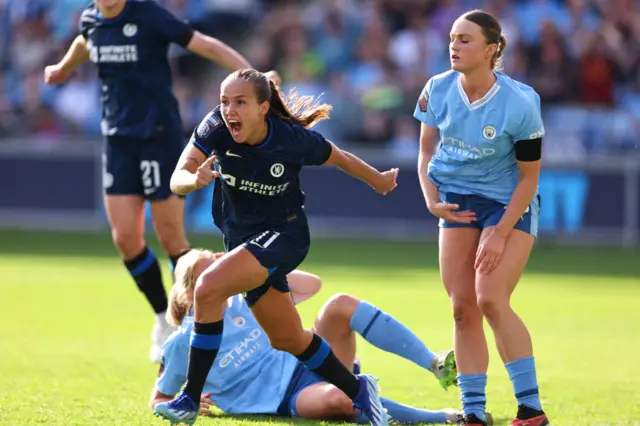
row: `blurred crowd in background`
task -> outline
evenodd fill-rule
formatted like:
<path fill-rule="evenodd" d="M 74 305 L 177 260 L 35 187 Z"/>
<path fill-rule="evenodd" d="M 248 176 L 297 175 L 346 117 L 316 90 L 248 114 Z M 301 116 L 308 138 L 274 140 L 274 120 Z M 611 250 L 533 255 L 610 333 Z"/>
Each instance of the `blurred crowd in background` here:
<path fill-rule="evenodd" d="M 194 28 L 225 41 L 243 53 L 258 70 L 276 69 L 282 74 L 284 92 L 295 87 L 301 95 L 313 95 L 333 105 L 332 119 L 318 126 L 325 136 L 343 145 L 385 149 L 393 157 L 416 158 L 420 124 L 412 117 L 418 95 L 429 77 L 449 69 L 448 34 L 454 19 L 468 9 L 483 8 L 499 17 L 508 41 L 503 64 L 505 74 L 534 87 L 541 96 L 546 129 L 545 156 L 579 161 L 590 155 L 640 154 L 640 1 L 634 0 L 158 0 L 177 16 L 192 23 Z M 36 138 L 54 148 L 73 137 L 100 137 L 99 87 L 95 65 L 83 65 L 64 86 L 48 87 L 43 84 L 43 68 L 60 60 L 77 33 L 78 17 L 88 0 L 0 0 L 0 145 L 5 138 Z M 176 46 L 171 51 L 175 91 L 180 103 L 185 132 L 188 136 L 206 112 L 217 104 L 223 71 Z"/>

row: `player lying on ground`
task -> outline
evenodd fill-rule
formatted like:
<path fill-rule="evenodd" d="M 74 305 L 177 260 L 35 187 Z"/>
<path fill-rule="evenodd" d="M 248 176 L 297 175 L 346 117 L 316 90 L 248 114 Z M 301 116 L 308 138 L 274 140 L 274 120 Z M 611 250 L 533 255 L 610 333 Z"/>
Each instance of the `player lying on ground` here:
<path fill-rule="evenodd" d="M 319 419 L 343 419 L 368 423 L 354 412 L 352 400 L 341 391 L 304 367 L 292 354 L 272 349 L 267 336 L 253 316 L 244 298 L 239 295 L 228 299 L 224 311 L 225 322 L 220 355 L 208 376 L 201 401 L 201 414 L 210 413 L 209 408 L 214 404 L 225 412 L 239 414 L 268 414 Z M 330 298 L 320 311 L 315 323 L 315 331 L 328 342 L 338 358 L 346 365 L 357 371 L 355 332 L 380 349 L 397 354 L 434 373 L 444 389 L 455 383 L 456 373 L 452 350 L 435 355 L 408 329 L 392 317 L 366 302 L 345 294 L 338 294 Z M 196 280 L 215 260 L 225 255 L 202 250 L 193 250 L 179 260 L 176 270 L 176 285 L 171 289 L 168 320 L 182 327 L 165 343 L 159 377 L 155 384 L 150 403 L 152 409 L 158 404 L 172 399 L 186 381 L 189 345 L 193 316 L 187 313 L 191 311 Z M 403 405 L 382 397 L 383 405 L 394 420 L 407 423 L 456 423 L 459 414 L 454 410 L 429 411 Z M 320 289 L 320 277 L 294 269 L 288 276 L 292 297 L 297 304 L 311 297 Z"/>

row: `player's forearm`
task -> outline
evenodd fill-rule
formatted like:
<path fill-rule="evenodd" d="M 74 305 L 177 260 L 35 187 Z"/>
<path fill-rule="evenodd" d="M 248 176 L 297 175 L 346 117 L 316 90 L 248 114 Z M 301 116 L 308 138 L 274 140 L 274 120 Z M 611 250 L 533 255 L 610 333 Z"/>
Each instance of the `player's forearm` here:
<path fill-rule="evenodd" d="M 180 169 L 175 171 L 171 177 L 170 186 L 172 192 L 178 195 L 186 195 L 196 190 L 196 175 L 189 171 L 184 169 Z"/>
<path fill-rule="evenodd" d="M 61 67 L 66 71 L 64 72 L 70 73 L 78 67 L 85 62 L 89 60 L 89 52 L 86 46 L 86 41 L 82 35 L 78 35 L 74 40 L 69 49 L 65 55 L 60 62 Z"/>
<path fill-rule="evenodd" d="M 229 71 L 233 71 L 244 68 L 252 68 L 250 63 L 238 52 L 218 39 L 213 38 L 200 33 L 196 33 L 191 44 L 188 48 L 198 54 L 224 67 Z"/>
<path fill-rule="evenodd" d="M 502 217 L 502 218 L 496 226 L 496 231 L 505 237 L 509 235 L 510 233 L 529 207 L 536 193 L 538 182 L 538 178 L 533 176 L 520 179 L 513 193 L 510 201 Z"/>
<path fill-rule="evenodd" d="M 440 201 L 438 189 L 431 181 L 428 176 L 428 167 L 432 156 L 421 152 L 418 158 L 418 174 L 422 192 L 427 206 L 436 204 Z"/>
<path fill-rule="evenodd" d="M 287 275 L 289 284 L 289 288 L 291 292 L 294 303 L 298 304 L 316 295 L 320 291 L 322 284 L 320 277 L 316 275 L 302 271 L 295 270 Z"/>
<path fill-rule="evenodd" d="M 353 154 L 342 150 L 341 161 L 335 164 L 339 169 L 353 177 L 357 178 L 369 184 L 370 186 L 375 187 L 375 181 L 380 178 L 382 174 L 376 169 Z"/>

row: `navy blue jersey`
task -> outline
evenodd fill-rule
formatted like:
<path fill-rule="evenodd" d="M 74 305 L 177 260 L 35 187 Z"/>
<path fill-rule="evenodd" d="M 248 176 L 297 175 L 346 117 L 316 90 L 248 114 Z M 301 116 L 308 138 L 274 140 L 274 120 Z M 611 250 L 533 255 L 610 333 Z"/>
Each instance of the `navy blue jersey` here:
<path fill-rule="evenodd" d="M 320 165 L 326 162 L 331 153 L 331 145 L 323 136 L 316 132 L 272 115 L 268 115 L 268 135 L 265 141 L 259 145 L 254 146 L 236 143 L 224 123 L 219 106 L 207 115 L 193 133 L 190 142 L 208 156 L 216 154 L 215 167 L 223 177 L 216 182 L 212 210 L 214 221 L 220 230 L 227 235 L 231 232 L 236 236 L 251 235 L 266 228 L 285 224 L 291 215 L 302 213 L 305 197 L 300 187 L 299 173 L 304 165 Z"/>
<path fill-rule="evenodd" d="M 168 59 L 168 49 L 171 42 L 186 47 L 194 33 L 189 25 L 180 21 L 165 9 L 151 0 L 127 0 L 125 8 L 120 15 L 112 19 L 104 19 L 93 1 L 83 12 L 80 19 L 79 29 L 86 41 L 91 61 L 97 65 L 102 85 L 101 96 L 103 107 L 102 132 L 108 136 L 117 135 L 148 139 L 169 126 L 181 128 L 181 122 L 177 100 L 171 91 L 172 79 Z"/>

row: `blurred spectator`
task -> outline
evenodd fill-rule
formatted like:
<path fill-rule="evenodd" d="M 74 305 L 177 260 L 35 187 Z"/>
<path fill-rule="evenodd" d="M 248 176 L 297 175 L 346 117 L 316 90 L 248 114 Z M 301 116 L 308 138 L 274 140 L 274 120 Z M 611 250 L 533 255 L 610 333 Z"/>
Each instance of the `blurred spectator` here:
<path fill-rule="evenodd" d="M 420 125 L 411 117 L 419 94 L 429 77 L 449 69 L 448 36 L 453 21 L 467 9 L 482 7 L 500 18 L 508 42 L 503 64 L 505 73 L 535 88 L 541 96 L 547 133 L 554 146 L 552 155 L 579 158 L 590 153 L 630 151 L 637 154 L 637 136 L 640 132 L 640 0 L 157 0 L 181 18 L 189 19 L 195 27 L 241 49 L 258 70 L 277 69 L 283 77 L 285 94 L 290 88 L 333 105 L 332 120 L 319 124 L 320 130 L 337 143 L 383 148 L 398 158 L 416 158 Z M 37 134 L 51 146 L 66 140 L 65 135 L 98 137 L 100 120 L 99 87 L 93 66 L 82 67 L 66 85 L 55 88 L 42 86 L 43 67 L 58 60 L 77 33 L 77 18 L 88 0 L 0 0 L 0 138 Z M 201 116 L 218 103 L 219 84 L 225 72 L 178 47 L 172 47 L 175 92 L 180 105 L 186 135 L 190 134 Z"/>

